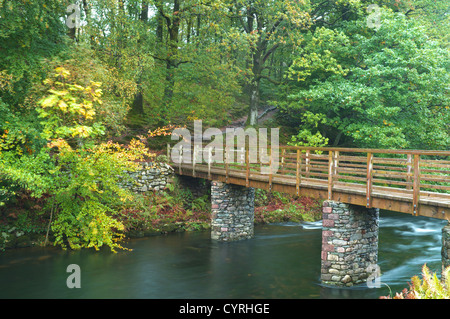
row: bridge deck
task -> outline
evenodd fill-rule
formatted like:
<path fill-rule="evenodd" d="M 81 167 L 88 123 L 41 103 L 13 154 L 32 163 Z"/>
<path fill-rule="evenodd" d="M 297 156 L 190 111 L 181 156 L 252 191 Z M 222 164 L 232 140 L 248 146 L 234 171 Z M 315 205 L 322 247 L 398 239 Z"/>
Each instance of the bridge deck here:
<path fill-rule="evenodd" d="M 245 186 L 325 199 L 329 199 L 352 204 L 442 219 L 450 219 L 450 164 L 448 151 L 405 151 L 331 148 L 308 148 L 280 147 L 277 159 L 278 163 L 274 174 L 263 174 L 260 169 L 265 164 L 250 162 L 249 150 L 233 150 L 237 155 L 238 162 L 226 159 L 221 163 L 212 163 L 211 150 L 203 149 L 203 160 L 201 161 L 194 155 L 198 163 L 179 163 L 177 155 L 171 154 L 172 164 L 177 174 L 220 181 Z M 325 154 L 312 154 L 312 151 L 325 151 Z M 276 158 L 271 154 L 269 164 Z M 197 154 L 192 150 L 191 154 Z"/>

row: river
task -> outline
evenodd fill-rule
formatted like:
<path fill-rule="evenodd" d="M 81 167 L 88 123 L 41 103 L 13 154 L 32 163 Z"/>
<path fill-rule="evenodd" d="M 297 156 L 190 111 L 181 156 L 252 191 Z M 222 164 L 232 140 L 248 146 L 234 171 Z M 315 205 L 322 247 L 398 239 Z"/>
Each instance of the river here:
<path fill-rule="evenodd" d="M 321 222 L 296 224 L 290 223 L 256 226 L 254 239 L 231 243 L 220 243 L 211 241 L 209 232 L 188 232 L 131 240 L 124 245 L 133 251 L 119 251 L 116 255 L 106 250 L 98 252 L 88 250 L 76 251 L 65 251 L 52 247 L 45 248 L 35 247 L 0 252 L 0 298 L 140 298 L 163 299 L 216 298 L 224 299 L 257 298 L 261 299 L 322 298 L 374 298 L 389 294 L 389 288 L 395 293 L 408 286 L 411 276 L 420 274 L 422 265 L 426 263 L 434 271 L 441 271 L 441 230 L 446 221 L 389 212 L 380 212 L 379 263 L 382 275 L 380 288 L 368 288 L 366 284 L 351 288 L 342 289 L 322 287 L 320 281 Z M 81 288 L 68 289 L 66 283 L 69 274 L 66 267 L 71 264 L 79 264 Z"/>

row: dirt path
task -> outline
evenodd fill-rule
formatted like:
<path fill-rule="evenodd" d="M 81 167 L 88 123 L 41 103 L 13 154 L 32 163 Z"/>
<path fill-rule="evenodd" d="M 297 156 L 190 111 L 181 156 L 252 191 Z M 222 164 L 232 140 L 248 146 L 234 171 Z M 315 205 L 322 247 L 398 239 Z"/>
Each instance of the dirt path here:
<path fill-rule="evenodd" d="M 258 120 L 258 124 L 260 125 L 272 118 L 274 117 L 278 110 L 275 107 L 269 106 L 264 109 L 259 111 Z M 235 120 L 225 127 L 221 127 L 220 130 L 221 130 L 223 134 L 225 134 L 227 128 L 244 128 L 245 123 L 247 119 L 248 115 L 246 115 L 242 117 Z M 207 135 L 209 134 L 202 133 L 202 137 L 208 139 L 212 137 Z"/>
<path fill-rule="evenodd" d="M 278 111 L 276 107 L 268 106 L 267 107 L 259 111 L 258 116 L 258 124 L 262 124 L 266 121 L 273 118 L 274 116 L 277 112 Z M 248 115 L 247 115 L 235 120 L 229 125 L 226 127 L 243 127 L 248 117 Z"/>

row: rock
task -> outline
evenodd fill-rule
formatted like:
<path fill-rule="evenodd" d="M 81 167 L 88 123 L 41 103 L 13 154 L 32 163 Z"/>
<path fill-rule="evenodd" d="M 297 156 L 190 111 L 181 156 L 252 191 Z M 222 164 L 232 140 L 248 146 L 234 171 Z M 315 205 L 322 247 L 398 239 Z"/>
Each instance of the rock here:
<path fill-rule="evenodd" d="M 345 275 L 342 279 L 341 282 L 345 284 L 346 284 L 352 281 L 352 279 L 349 275 Z"/>

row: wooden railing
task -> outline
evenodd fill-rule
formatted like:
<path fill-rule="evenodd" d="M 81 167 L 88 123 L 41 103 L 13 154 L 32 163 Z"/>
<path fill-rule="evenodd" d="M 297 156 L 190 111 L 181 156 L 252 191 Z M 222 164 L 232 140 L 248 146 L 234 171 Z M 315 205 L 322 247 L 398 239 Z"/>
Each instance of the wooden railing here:
<path fill-rule="evenodd" d="M 238 149 L 230 147 L 210 149 L 205 145 L 191 146 L 191 161 L 184 164 L 177 161 L 177 151 L 172 155 L 174 148 L 168 145 L 168 154 L 171 158 L 174 166 L 182 174 L 188 164 L 192 165 L 192 175 L 196 177 L 196 169 L 200 166 L 207 166 L 208 178 L 210 178 L 212 169 L 221 169 L 226 181 L 232 172 L 245 172 L 246 185 L 249 186 L 249 180 L 258 175 L 261 176 L 261 168 L 266 167 L 266 181 L 271 189 L 274 177 L 281 177 L 287 180 L 295 179 L 297 195 L 302 184 L 313 183 L 326 184 L 328 189 L 328 199 L 333 199 L 333 191 L 340 188 L 357 186 L 365 189 L 366 207 L 372 207 L 373 193 L 375 189 L 391 190 L 396 193 L 407 196 L 412 199 L 412 208 L 415 215 L 422 195 L 431 196 L 441 198 L 445 201 L 450 201 L 450 151 L 406 150 L 360 149 L 352 148 L 304 147 L 282 146 L 271 149 L 242 148 Z M 223 156 L 218 160 L 221 151 Z M 265 156 L 261 157 L 261 151 Z M 278 165 L 274 162 L 277 159 Z"/>

